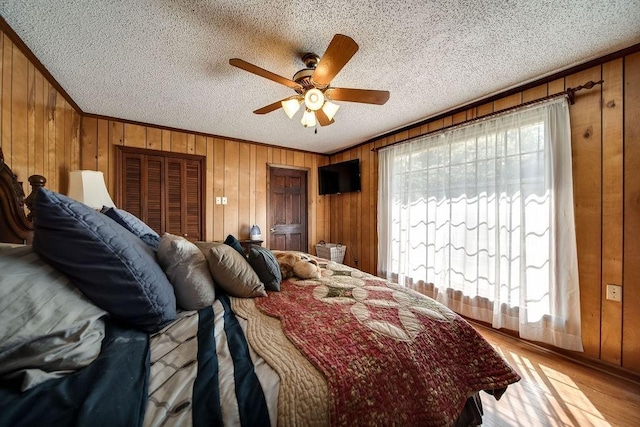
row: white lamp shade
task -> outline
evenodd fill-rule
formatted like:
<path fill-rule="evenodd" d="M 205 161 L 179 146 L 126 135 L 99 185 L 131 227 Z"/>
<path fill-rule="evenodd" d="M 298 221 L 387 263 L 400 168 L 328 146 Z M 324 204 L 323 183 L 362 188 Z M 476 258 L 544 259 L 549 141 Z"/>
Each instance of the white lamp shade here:
<path fill-rule="evenodd" d="M 329 120 L 329 121 L 332 120 L 336 113 L 340 107 L 340 106 L 327 100 L 322 107 L 323 112 L 324 112 Z"/>
<path fill-rule="evenodd" d="M 316 120 L 315 113 L 307 108 L 301 120 L 301 124 L 305 127 L 312 127 L 316 126 Z"/>
<path fill-rule="evenodd" d="M 285 112 L 290 119 L 293 118 L 293 117 L 300 107 L 301 100 L 294 98 L 293 99 L 289 99 L 281 102 L 282 107 Z"/>
<path fill-rule="evenodd" d="M 103 173 L 99 171 L 89 170 L 77 170 L 69 172 L 69 187 L 68 196 L 95 209 L 100 209 L 104 206 L 113 207 L 115 206 L 107 190 L 104 179 Z"/>
<path fill-rule="evenodd" d="M 325 98 L 323 93 L 318 89 L 314 88 L 306 91 L 304 99 L 306 107 L 311 110 L 315 111 L 320 109 L 324 103 Z"/>

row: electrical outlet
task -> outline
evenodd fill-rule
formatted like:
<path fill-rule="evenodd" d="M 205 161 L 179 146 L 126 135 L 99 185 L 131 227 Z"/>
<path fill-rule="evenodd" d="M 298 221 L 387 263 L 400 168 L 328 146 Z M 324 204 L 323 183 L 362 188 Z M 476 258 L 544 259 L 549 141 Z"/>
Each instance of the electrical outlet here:
<path fill-rule="evenodd" d="M 608 300 L 620 302 L 622 301 L 622 287 L 618 285 L 612 284 L 608 284 L 606 288 L 606 299 Z"/>
<path fill-rule="evenodd" d="M 222 203 L 221 198 L 222 197 L 218 196 L 216 198 L 216 204 L 218 205 Z"/>
<path fill-rule="evenodd" d="M 227 205 L 227 197 L 223 196 L 222 199 L 222 203 L 223 205 Z"/>

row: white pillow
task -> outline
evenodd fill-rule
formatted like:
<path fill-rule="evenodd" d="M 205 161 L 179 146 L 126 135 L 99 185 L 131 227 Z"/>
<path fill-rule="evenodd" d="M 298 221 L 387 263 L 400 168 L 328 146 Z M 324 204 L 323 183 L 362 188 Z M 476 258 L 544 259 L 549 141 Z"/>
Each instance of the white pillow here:
<path fill-rule="evenodd" d="M 57 378 L 88 365 L 99 355 L 105 332 L 102 318 L 107 313 L 93 304 L 70 282 L 69 278 L 40 259 L 30 246 L 10 248 L 5 246 L 0 248 L 0 377 L 17 379 L 23 391 L 51 378 Z"/>
<path fill-rule="evenodd" d="M 214 283 L 213 278 L 209 270 L 206 258 L 197 246 L 181 236 L 165 233 L 162 237 L 157 252 L 158 261 L 173 286 L 178 306 L 187 310 L 197 310 L 213 304 L 215 297 Z"/>

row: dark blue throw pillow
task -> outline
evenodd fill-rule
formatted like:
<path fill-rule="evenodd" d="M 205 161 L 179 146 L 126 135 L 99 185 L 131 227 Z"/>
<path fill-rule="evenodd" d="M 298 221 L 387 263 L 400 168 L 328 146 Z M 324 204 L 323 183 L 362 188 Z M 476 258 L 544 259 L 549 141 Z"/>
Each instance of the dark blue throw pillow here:
<path fill-rule="evenodd" d="M 282 274 L 277 260 L 273 254 L 269 249 L 254 245 L 250 249 L 248 257 L 248 261 L 267 290 L 276 291 L 280 291 L 280 285 L 282 281 Z"/>
<path fill-rule="evenodd" d="M 246 258 L 246 255 L 242 246 L 239 242 L 237 238 L 232 235 L 228 235 L 224 242 L 224 243 L 233 248 L 238 252 L 244 257 Z"/>
<path fill-rule="evenodd" d="M 145 223 L 134 215 L 124 210 L 113 207 L 105 207 L 102 208 L 101 212 L 117 222 L 138 237 L 148 245 L 155 251 L 157 251 L 161 238 L 158 234 Z"/>
<path fill-rule="evenodd" d="M 35 218 L 33 248 L 43 259 L 68 276 L 72 281 L 88 298 L 122 322 L 150 333 L 156 332 L 176 318 L 176 302 L 172 286 L 156 261 L 154 252 L 142 241 L 110 218 L 87 206 L 63 195 L 42 188 L 37 194 L 34 205 Z"/>

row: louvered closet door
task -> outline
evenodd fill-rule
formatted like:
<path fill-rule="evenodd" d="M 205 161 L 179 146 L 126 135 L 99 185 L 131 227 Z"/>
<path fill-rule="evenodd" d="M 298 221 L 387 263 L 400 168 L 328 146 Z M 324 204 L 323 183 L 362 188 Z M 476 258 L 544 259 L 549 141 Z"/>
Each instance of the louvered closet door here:
<path fill-rule="evenodd" d="M 143 209 L 143 221 L 153 229 L 158 230 L 160 235 L 165 231 L 164 227 L 165 219 L 165 195 L 163 189 L 163 180 L 165 165 L 164 157 L 151 156 L 147 156 L 146 170 L 143 176 L 147 178 L 143 186 L 145 193 L 143 193 L 143 198 L 146 202 Z"/>
<path fill-rule="evenodd" d="M 167 232 L 185 237 L 192 241 L 204 239 L 203 220 L 203 182 L 203 159 L 185 155 L 177 156 L 157 151 L 122 147 L 119 155 L 120 185 L 117 196 L 118 205 L 141 219 L 160 234 Z"/>
<path fill-rule="evenodd" d="M 144 171 L 145 156 L 137 154 L 124 153 L 123 158 L 123 174 L 122 187 L 127 190 L 121 192 L 122 200 L 119 205 L 123 209 L 144 220 L 143 215 L 143 198 L 142 183 Z"/>
<path fill-rule="evenodd" d="M 183 159 L 167 159 L 166 190 L 167 204 L 166 215 L 166 231 L 172 234 L 181 235 L 187 234 L 183 225 L 184 211 L 186 207 L 183 203 L 183 189 L 184 175 L 183 171 L 184 163 Z"/>
<path fill-rule="evenodd" d="M 182 215 L 186 220 L 186 224 L 184 224 L 184 229 L 187 235 L 190 240 L 204 240 L 201 224 L 203 223 L 201 202 L 202 198 L 202 178 L 201 163 L 198 161 L 187 160 L 185 166 L 186 170 L 185 177 L 185 191 L 186 215 Z"/>
<path fill-rule="evenodd" d="M 123 199 L 120 205 L 125 210 L 131 213 L 145 222 L 153 229 L 160 233 L 164 232 L 164 193 L 162 183 L 162 178 L 164 174 L 164 157 L 148 156 L 139 154 L 125 153 L 123 158 L 124 170 L 123 185 L 124 183 Z"/>
<path fill-rule="evenodd" d="M 190 240 L 202 240 L 201 229 L 201 177 L 200 162 L 186 159 L 177 159 L 167 158 L 166 166 L 167 170 L 167 191 L 166 195 L 167 201 L 167 218 L 166 222 L 167 232 L 184 236 Z"/>

